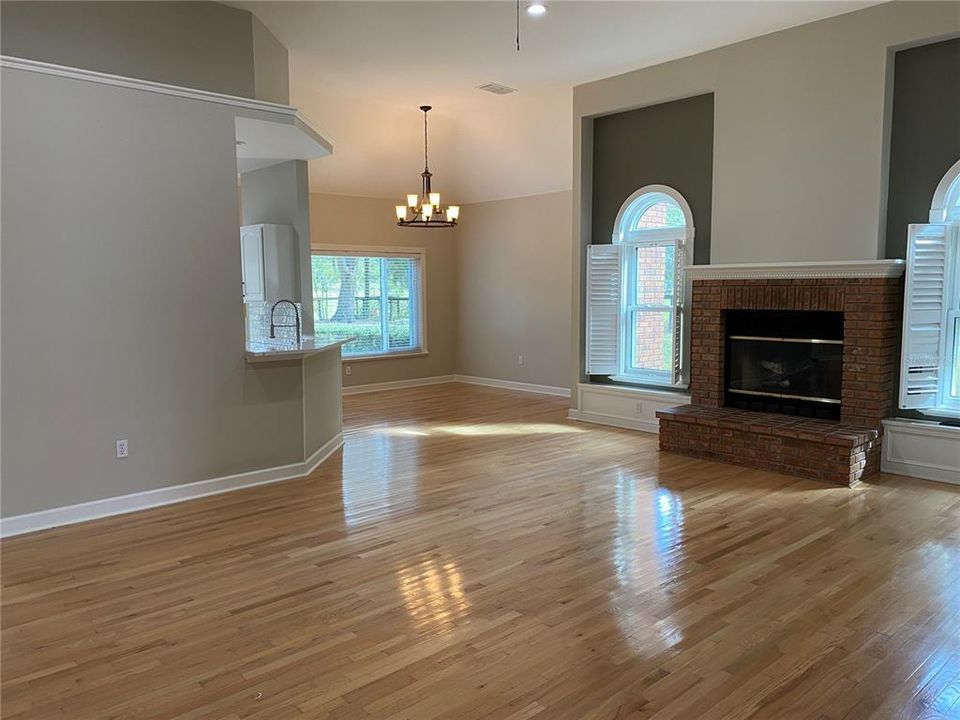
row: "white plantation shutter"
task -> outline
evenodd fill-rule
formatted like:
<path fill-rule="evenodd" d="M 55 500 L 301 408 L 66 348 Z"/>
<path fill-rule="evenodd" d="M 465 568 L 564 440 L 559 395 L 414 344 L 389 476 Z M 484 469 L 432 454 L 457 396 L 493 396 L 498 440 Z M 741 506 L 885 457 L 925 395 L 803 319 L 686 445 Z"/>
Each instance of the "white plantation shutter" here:
<path fill-rule="evenodd" d="M 621 293 L 621 245 L 590 245 L 588 249 L 586 275 L 586 373 L 594 375 L 612 375 L 619 371 L 619 349 Z"/>
<path fill-rule="evenodd" d="M 908 232 L 906 280 L 905 288 L 900 391 L 900 408 L 916 409 L 938 406 L 945 367 L 944 356 L 948 246 L 952 242 L 956 242 L 957 227 L 940 224 L 910 224 Z"/>

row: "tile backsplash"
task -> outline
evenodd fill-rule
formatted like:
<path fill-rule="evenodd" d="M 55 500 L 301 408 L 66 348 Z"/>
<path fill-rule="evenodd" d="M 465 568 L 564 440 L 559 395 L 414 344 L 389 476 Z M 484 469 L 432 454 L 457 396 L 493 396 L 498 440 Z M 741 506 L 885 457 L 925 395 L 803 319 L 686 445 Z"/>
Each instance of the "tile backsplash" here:
<path fill-rule="evenodd" d="M 248 340 L 269 340 L 271 319 L 271 303 L 246 303 L 246 331 Z M 274 315 L 274 322 L 278 325 L 293 325 L 297 317 L 292 307 L 285 303 L 276 308 Z M 294 327 L 277 327 L 275 333 L 277 339 L 288 339 L 293 343 L 296 339 L 296 331 Z M 295 303 L 301 320 L 300 325 L 302 331 L 302 303 Z"/>

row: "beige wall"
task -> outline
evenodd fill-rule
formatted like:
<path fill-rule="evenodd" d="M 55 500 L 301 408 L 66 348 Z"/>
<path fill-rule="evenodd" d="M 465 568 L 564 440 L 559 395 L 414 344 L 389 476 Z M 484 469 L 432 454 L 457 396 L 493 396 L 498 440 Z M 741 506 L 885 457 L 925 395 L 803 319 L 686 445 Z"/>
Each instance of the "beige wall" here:
<path fill-rule="evenodd" d="M 416 378 L 452 374 L 456 372 L 457 272 L 455 230 L 424 230 L 396 227 L 393 200 L 330 195 L 312 193 L 310 197 L 310 224 L 312 244 L 315 248 L 320 245 L 424 248 L 426 252 L 426 286 L 427 354 L 407 357 L 346 361 L 352 374 L 343 376 L 344 387 Z"/>
<path fill-rule="evenodd" d="M 256 16 L 251 16 L 252 24 L 252 47 L 254 62 L 254 75 L 255 97 L 262 100 L 283 104 L 289 104 L 289 70 L 288 51 Z"/>
<path fill-rule="evenodd" d="M 711 263 L 869 259 L 883 257 L 880 225 L 885 184 L 889 62 L 892 48 L 960 31 L 960 2 L 895 2 L 775 33 L 694 56 L 576 87 L 574 91 L 574 183 L 572 283 L 582 289 L 584 246 L 590 242 L 590 117 L 707 92 L 715 93 Z M 579 290 L 574 296 L 573 319 L 577 330 L 571 343 L 575 382 L 582 377 L 582 310 Z"/>
<path fill-rule="evenodd" d="M 302 373 L 297 362 L 252 366 L 245 362 L 236 181 L 235 108 L 6 68 L 2 70 L 2 328 L 2 515 L 8 516 L 302 461 L 303 455 Z M 129 439 L 129 458 L 114 459 L 115 440 Z"/>
<path fill-rule="evenodd" d="M 474 204 L 463 207 L 462 220 L 457 230 L 459 315 L 458 332 L 458 374 L 554 386 L 567 386 L 570 372 L 570 235 L 571 192 L 556 193 Z M 523 355 L 523 367 L 518 364 L 518 355 Z"/>
<path fill-rule="evenodd" d="M 121 1 L 113 2 L 4 0 L 0 5 L 0 44 L 3 54 L 153 81 L 284 103 L 289 102 L 287 49 L 250 12 L 213 2 L 191 2 Z"/>
<path fill-rule="evenodd" d="M 344 387 L 443 375 L 457 374 L 564 387 L 569 376 L 570 308 L 570 191 L 463 206 L 460 226 L 452 230 L 418 230 L 394 226 L 394 200 L 310 194 L 312 246 L 324 245 L 425 248 L 428 354 L 424 356 L 345 361 L 352 374 L 343 376 Z M 522 353 L 525 365 L 517 364 Z"/>

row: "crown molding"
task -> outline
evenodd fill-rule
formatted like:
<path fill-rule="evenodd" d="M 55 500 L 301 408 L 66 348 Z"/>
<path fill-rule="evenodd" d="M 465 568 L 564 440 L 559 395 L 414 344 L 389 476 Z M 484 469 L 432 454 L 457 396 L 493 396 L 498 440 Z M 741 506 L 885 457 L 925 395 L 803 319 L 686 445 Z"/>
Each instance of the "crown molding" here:
<path fill-rule="evenodd" d="M 697 265 L 685 265 L 684 272 L 688 279 L 698 280 L 781 279 L 834 279 L 885 278 L 902 276 L 905 270 L 904 260 L 888 260 L 807 262 L 761 263 L 739 264 Z"/>
<path fill-rule="evenodd" d="M 296 108 L 289 106 L 265 101 L 139 79 L 4 55 L 0 55 L 0 68 L 4 68 L 60 77 L 103 85 L 140 91 L 232 107 L 238 110 L 266 114 L 272 117 L 242 117 L 242 121 L 250 125 L 270 123 L 276 130 L 272 133 L 273 143 L 287 149 L 281 152 L 269 154 L 269 158 L 284 159 L 312 159 L 331 154 L 333 150 L 333 143 L 324 137 L 311 121 Z M 290 142 L 296 146 L 295 157 L 288 157 Z M 247 158 L 251 148 L 247 147 L 238 153 L 239 157 Z"/>
<path fill-rule="evenodd" d="M 0 55 L 0 67 L 42 74 L 51 75 L 116 87 L 125 88 L 231 106 L 256 111 L 282 115 L 293 121 L 299 121 L 309 126 L 309 122 L 293 107 L 275 103 L 145 80 L 67 66 L 4 55 Z"/>

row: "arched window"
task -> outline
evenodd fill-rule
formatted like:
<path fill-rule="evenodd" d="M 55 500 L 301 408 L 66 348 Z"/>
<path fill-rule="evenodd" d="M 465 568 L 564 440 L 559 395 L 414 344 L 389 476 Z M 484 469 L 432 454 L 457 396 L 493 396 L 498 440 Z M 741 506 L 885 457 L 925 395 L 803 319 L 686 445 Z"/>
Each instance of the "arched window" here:
<path fill-rule="evenodd" d="M 901 368 L 900 408 L 915 409 L 932 415 L 960 417 L 960 159 L 944 175 L 935 191 L 927 224 L 912 224 L 908 226 Z"/>
<path fill-rule="evenodd" d="M 623 242 L 642 235 L 651 230 L 658 230 L 684 228 L 688 225 L 687 216 L 690 210 L 686 210 L 679 204 L 684 200 L 676 192 L 667 188 L 655 190 L 650 186 L 635 193 L 622 206 L 617 220 L 615 242 Z"/>
<path fill-rule="evenodd" d="M 939 183 L 934 195 L 929 218 L 930 223 L 947 222 L 960 222 L 960 159 L 948 171 Z"/>
<path fill-rule="evenodd" d="M 620 378 L 638 383 L 675 386 L 686 384 L 689 327 L 683 316 L 686 306 L 682 267 L 693 262 L 693 220 L 689 206 L 680 193 L 668 186 L 652 185 L 639 189 L 623 203 L 616 219 L 612 242 L 623 246 L 620 254 L 624 289 L 621 304 L 620 333 Z"/>

